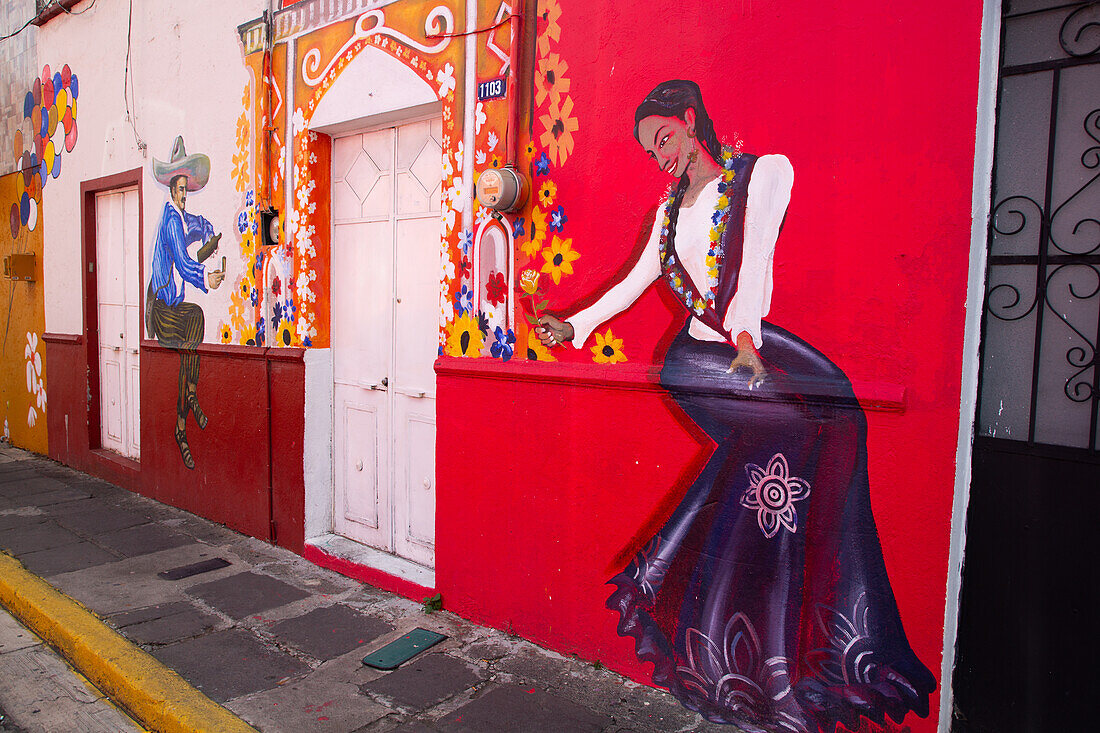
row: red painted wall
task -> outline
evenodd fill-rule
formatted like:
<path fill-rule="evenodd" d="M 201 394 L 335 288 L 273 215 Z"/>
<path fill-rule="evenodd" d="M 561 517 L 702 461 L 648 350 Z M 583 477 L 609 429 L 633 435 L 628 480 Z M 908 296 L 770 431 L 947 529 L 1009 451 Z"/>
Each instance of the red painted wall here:
<path fill-rule="evenodd" d="M 888 569 L 908 638 L 917 655 L 938 677 L 941 654 L 968 256 L 981 6 L 946 1 L 907 7 L 871 2 L 599 3 L 561 0 L 560 37 L 554 48 L 568 64 L 577 121 L 576 147 L 566 164 L 549 172 L 569 220 L 561 236 L 573 238 L 575 274 L 548 288 L 551 313 L 570 314 L 617 277 L 631 257 L 644 216 L 673 181 L 657 171 L 631 136 L 634 107 L 658 82 L 675 77 L 696 80 L 721 138 L 742 138 L 746 152 L 786 154 L 796 170 L 792 200 L 776 252 L 771 320 L 818 347 L 847 373 L 862 401 L 903 394 L 901 409 L 868 411 L 871 496 Z M 709 452 L 706 441 L 686 427 L 659 390 L 600 386 L 581 379 L 565 365 L 494 364 L 487 376 L 484 360 L 444 360 L 440 362 L 438 456 L 438 585 L 449 609 L 647 680 L 649 670 L 636 662 L 631 640 L 617 637 L 605 583 L 660 523 Z M 684 315 L 658 285 L 610 324 L 631 362 L 598 373 L 656 363 Z M 557 349 L 558 359 L 591 365 L 590 349 Z M 929 719 L 907 718 L 915 730 L 934 730 L 936 696 Z"/>
<path fill-rule="evenodd" d="M 87 352 L 83 337 L 48 335 L 45 340 L 52 371 L 48 388 L 50 457 L 165 503 L 190 511 L 255 537 L 271 540 L 271 520 L 276 521 L 276 543 L 297 552 L 303 551 L 304 485 L 302 469 L 304 377 L 303 350 L 204 345 L 199 348 L 201 362 L 198 396 L 210 423 L 203 431 L 188 417 L 187 435 L 197 468 L 190 470 L 183 465 L 174 437 L 179 366 L 178 352 L 145 340 L 141 349 L 141 460 L 134 462 L 91 446 L 98 445 L 98 425 L 89 425 L 87 411 Z"/>

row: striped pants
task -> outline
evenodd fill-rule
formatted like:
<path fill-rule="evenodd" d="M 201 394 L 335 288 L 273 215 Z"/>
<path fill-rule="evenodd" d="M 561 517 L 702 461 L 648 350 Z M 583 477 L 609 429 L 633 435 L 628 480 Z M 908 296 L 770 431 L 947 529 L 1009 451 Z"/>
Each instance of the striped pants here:
<path fill-rule="evenodd" d="M 177 411 L 179 417 L 185 417 L 189 408 L 188 401 L 188 388 L 197 386 L 199 375 L 199 355 L 195 348 L 203 341 L 204 331 L 204 314 L 197 304 L 184 302 L 172 307 L 158 298 L 153 298 L 152 303 L 152 320 L 157 338 L 161 345 L 179 350 L 181 363 L 180 364 Z"/>

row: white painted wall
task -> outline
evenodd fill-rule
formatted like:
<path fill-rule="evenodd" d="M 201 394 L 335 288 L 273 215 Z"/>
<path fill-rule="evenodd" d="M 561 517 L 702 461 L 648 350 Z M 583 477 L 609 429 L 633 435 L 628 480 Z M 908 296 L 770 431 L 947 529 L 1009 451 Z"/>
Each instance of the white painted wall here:
<path fill-rule="evenodd" d="M 130 68 L 133 90 L 130 107 L 137 134 L 149 147 L 143 155 L 127 117 L 123 94 L 129 2 L 120 1 L 96 3 L 80 15 L 61 15 L 47 23 L 38 34 L 38 68 L 47 63 L 55 70 L 67 63 L 79 80 L 77 120 L 78 140 L 73 151 L 64 155 L 60 177 L 49 182 L 43 192 L 45 319 L 46 332 L 77 333 L 83 331 L 80 198 L 80 182 L 142 167 L 144 204 L 143 255 L 147 263 L 168 191 L 151 174 L 152 157 L 167 161 L 176 135 L 183 135 L 188 153 L 202 152 L 211 158 L 211 177 L 205 189 L 188 195 L 187 210 L 206 217 L 223 236 L 218 255 L 228 255 L 226 283 L 206 296 L 188 286 L 188 298 L 200 304 L 206 315 L 206 341 L 216 340 L 219 321 L 226 319 L 232 288 L 242 269 L 236 235 L 236 215 L 242 204 L 230 177 L 232 157 L 236 150 L 235 129 L 247 76 L 235 27 L 261 15 L 266 6 L 265 0 L 189 0 L 185 2 L 133 0 L 130 54 Z"/>

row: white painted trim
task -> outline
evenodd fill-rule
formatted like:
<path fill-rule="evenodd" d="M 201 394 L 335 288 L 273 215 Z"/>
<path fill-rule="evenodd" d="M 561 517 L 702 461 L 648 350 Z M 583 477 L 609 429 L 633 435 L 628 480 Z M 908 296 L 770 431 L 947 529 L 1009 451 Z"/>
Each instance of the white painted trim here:
<path fill-rule="evenodd" d="M 318 548 L 327 554 L 367 568 L 375 569 L 427 588 L 435 588 L 435 574 L 434 570 L 421 566 L 406 559 L 359 543 L 342 536 L 330 533 L 305 540 L 306 544 Z"/>
<path fill-rule="evenodd" d="M 303 462 L 305 518 L 304 536 L 308 538 L 333 533 L 333 409 L 334 391 L 332 349 L 309 348 L 304 353 L 305 373 L 305 410 L 303 448 Z"/>
<path fill-rule="evenodd" d="M 463 142 L 464 154 L 462 172 L 465 195 L 462 211 L 462 228 L 473 233 L 474 223 L 473 215 L 474 167 L 474 160 L 476 96 L 476 54 L 479 35 L 475 33 L 477 22 L 477 1 L 466 0 L 466 32 L 470 34 L 466 36 L 464 77 L 465 81 L 464 94 Z"/>
<path fill-rule="evenodd" d="M 950 732 L 953 703 L 952 676 L 954 667 L 962 568 L 966 537 L 966 517 L 969 495 L 980 358 L 981 316 L 984 299 L 986 272 L 988 221 L 990 213 L 1001 31 L 1001 0 L 984 0 L 983 7 L 972 200 L 972 223 L 962 361 L 961 396 L 946 594 L 944 633 L 938 730 L 942 733 Z"/>

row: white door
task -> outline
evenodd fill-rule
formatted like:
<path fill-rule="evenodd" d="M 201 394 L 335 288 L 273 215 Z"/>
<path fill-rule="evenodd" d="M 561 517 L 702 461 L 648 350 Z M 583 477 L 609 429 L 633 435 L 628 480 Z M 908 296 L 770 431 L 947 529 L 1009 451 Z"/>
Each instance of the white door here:
<path fill-rule="evenodd" d="M 140 300 L 142 291 L 139 273 L 138 246 L 138 193 L 136 188 L 96 195 L 96 266 L 98 304 L 101 446 L 137 460 L 140 453 L 139 397 L 140 393 L 139 350 L 141 333 L 140 322 Z"/>
<path fill-rule="evenodd" d="M 437 354 L 441 195 L 441 119 L 434 118 L 337 138 L 333 146 L 333 299 L 332 334 L 334 369 L 334 526 L 337 533 L 428 567 L 434 566 L 435 504 L 435 384 L 433 364 Z"/>

